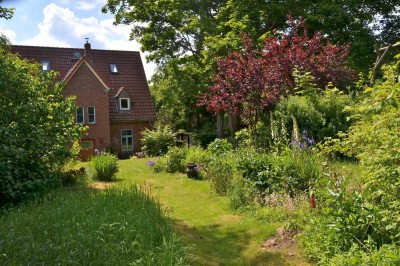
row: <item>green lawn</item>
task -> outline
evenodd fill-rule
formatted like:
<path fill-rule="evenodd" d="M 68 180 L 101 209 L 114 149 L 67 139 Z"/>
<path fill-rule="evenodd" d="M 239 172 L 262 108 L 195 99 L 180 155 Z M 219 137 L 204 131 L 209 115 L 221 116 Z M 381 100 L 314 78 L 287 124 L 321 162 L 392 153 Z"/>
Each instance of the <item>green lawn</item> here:
<path fill-rule="evenodd" d="M 230 210 L 228 198 L 219 196 L 213 192 L 209 182 L 189 179 L 183 174 L 154 173 L 146 164 L 149 159 L 131 159 L 118 162 L 120 170 L 117 175 L 117 181 L 110 183 L 92 183 L 87 187 L 66 188 L 41 201 L 18 206 L 0 214 L 0 265 L 56 264 L 65 265 L 127 265 L 132 262 L 141 265 L 178 265 L 187 263 L 187 251 L 185 247 L 189 247 L 188 261 L 190 265 L 308 265 L 304 258 L 300 256 L 298 248 L 270 250 L 262 247 L 265 240 L 274 236 L 278 227 L 282 226 L 288 211 L 283 208 L 263 208 L 264 216 L 241 215 Z M 88 167 L 89 163 L 81 163 L 78 165 Z M 169 229 L 174 228 L 175 233 Z"/>
<path fill-rule="evenodd" d="M 160 203 L 185 244 L 193 246 L 190 252 L 193 260 L 190 264 L 207 265 L 308 265 L 297 253 L 289 255 L 284 252 L 270 252 L 262 250 L 261 246 L 266 239 L 275 235 L 276 231 L 280 224 L 272 222 L 261 221 L 250 215 L 240 215 L 230 211 L 228 199 L 217 195 L 212 191 L 209 182 L 189 179 L 183 174 L 152 173 L 146 163 L 149 159 L 132 159 L 119 161 L 120 169 L 119 178 L 125 183 L 133 182 L 139 184 L 142 189 L 152 194 Z"/>

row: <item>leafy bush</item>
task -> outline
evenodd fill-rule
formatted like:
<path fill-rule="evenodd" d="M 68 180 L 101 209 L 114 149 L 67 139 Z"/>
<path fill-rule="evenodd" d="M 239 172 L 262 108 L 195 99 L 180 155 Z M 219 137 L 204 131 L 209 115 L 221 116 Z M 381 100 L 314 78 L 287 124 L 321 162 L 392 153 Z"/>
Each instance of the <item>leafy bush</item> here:
<path fill-rule="evenodd" d="M 91 159 L 91 164 L 94 170 L 93 177 L 93 179 L 101 181 L 111 181 L 114 179 L 115 175 L 118 171 L 118 159 L 115 155 L 105 152 L 98 154 Z"/>
<path fill-rule="evenodd" d="M 282 190 L 282 170 L 280 166 L 279 159 L 272 154 L 261 153 L 251 152 L 242 152 L 238 157 L 238 169 L 243 176 L 246 183 L 252 188 L 252 192 L 253 196 L 263 197 L 272 193 Z"/>
<path fill-rule="evenodd" d="M 220 195 L 226 195 L 231 185 L 232 180 L 235 174 L 235 160 L 231 153 L 222 154 L 210 157 L 210 161 L 207 165 L 206 170 L 205 177 L 210 180 L 212 186 L 216 192 Z"/>
<path fill-rule="evenodd" d="M 230 202 L 230 206 L 232 210 L 238 210 L 243 209 L 248 206 L 253 202 L 254 197 L 253 193 L 253 189 L 250 184 L 243 179 L 240 175 L 235 175 L 232 180 L 230 187 L 228 191 L 228 195 Z"/>
<path fill-rule="evenodd" d="M 306 147 L 300 147 L 296 147 L 288 148 L 282 153 L 281 159 L 284 175 L 284 181 L 283 179 L 284 186 L 289 194 L 289 195 L 293 196 L 299 192 L 304 191 L 308 191 L 313 188 L 322 176 L 322 160 L 320 156 L 316 153 Z"/>
<path fill-rule="evenodd" d="M 167 153 L 164 158 L 165 162 L 165 171 L 171 173 L 179 172 L 184 173 L 186 168 L 186 164 L 185 162 L 188 151 L 186 148 L 172 147 Z"/>
<path fill-rule="evenodd" d="M 174 146 L 176 142 L 176 138 L 175 134 L 168 125 L 163 127 L 159 126 L 154 129 L 155 130 L 146 129 L 141 133 L 142 135 L 141 144 L 142 142 L 142 149 L 146 154 L 148 156 L 159 156 L 163 155 L 167 153 L 170 147 Z"/>
<path fill-rule="evenodd" d="M 283 123 L 288 130 L 288 136 L 292 135 L 293 123 L 292 116 L 296 119 L 299 128 L 308 132 L 309 137 L 317 141 L 320 141 L 327 137 L 335 137 L 338 132 L 342 131 L 346 131 L 350 124 L 346 117 L 350 114 L 346 111 L 345 107 L 351 104 L 351 99 L 349 95 L 344 94 L 333 88 L 328 88 L 323 92 L 314 92 L 311 94 L 299 96 L 299 95 L 289 96 L 278 104 L 273 114 L 276 123 L 279 125 Z"/>
<path fill-rule="evenodd" d="M 233 146 L 228 140 L 224 139 L 215 139 L 214 141 L 209 144 L 206 151 L 213 155 L 221 155 L 233 149 Z"/>
<path fill-rule="evenodd" d="M 310 221 L 309 226 L 303 236 L 303 245 L 310 256 L 322 261 L 343 261 L 348 258 L 355 262 L 376 262 L 380 265 L 395 265 L 391 261 L 398 261 L 399 255 L 391 248 L 400 246 L 400 205 L 399 194 L 400 158 L 399 154 L 400 146 L 400 110 L 397 105 L 400 100 L 400 83 L 398 83 L 399 72 L 398 65 L 384 67 L 385 72 L 384 81 L 377 83 L 374 87 L 366 89 L 363 99 L 351 108 L 354 122 L 343 139 L 338 145 L 350 155 L 359 159 L 366 169 L 363 173 L 366 182 L 361 193 L 348 187 L 346 182 L 336 182 L 328 187 L 328 193 L 321 189 L 320 194 L 325 197 L 325 206 L 321 211 L 321 215 Z M 354 246 L 361 247 L 355 251 Z M 389 251 L 385 248 L 389 246 Z"/>
<path fill-rule="evenodd" d="M 322 264 L 335 266 L 338 265 L 348 266 L 369 265 L 388 265 L 386 266 L 395 265 L 400 265 L 400 250 L 398 246 L 394 245 L 386 245 L 382 246 L 379 250 L 373 247 L 366 251 L 358 245 L 354 245 L 348 252 L 341 254 L 336 255 L 330 259 L 321 262 Z"/>
<path fill-rule="evenodd" d="M 71 155 L 70 148 L 74 142 L 79 139 L 80 133 L 79 127 L 74 120 L 75 104 L 72 98 L 65 98 L 62 93 L 62 85 L 54 82 L 57 74 L 52 71 L 41 71 L 39 65 L 23 60 L 0 45 L 0 161 L 0 205 L 19 202 L 34 197 L 60 185 L 60 181 L 57 172 L 61 171 L 63 165 Z"/>
<path fill-rule="evenodd" d="M 61 182 L 64 187 L 68 186 L 72 186 L 86 183 L 87 178 L 86 171 L 84 167 L 82 167 L 78 169 L 70 169 L 61 173 Z"/>

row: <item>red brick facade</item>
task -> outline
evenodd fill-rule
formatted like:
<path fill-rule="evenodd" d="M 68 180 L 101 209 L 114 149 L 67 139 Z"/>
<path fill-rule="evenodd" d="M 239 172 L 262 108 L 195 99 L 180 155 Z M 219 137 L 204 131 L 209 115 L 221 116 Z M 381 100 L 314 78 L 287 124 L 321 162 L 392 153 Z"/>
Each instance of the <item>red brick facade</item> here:
<path fill-rule="evenodd" d="M 99 50 L 92 50 L 90 44 L 86 43 L 83 49 L 22 46 L 13 46 L 11 50 L 24 58 L 31 59 L 41 62 L 45 61 L 49 63 L 50 70 L 58 71 L 60 75 L 57 81 L 64 81 L 66 85 L 63 92 L 65 96 L 75 96 L 77 107 L 83 107 L 83 124 L 89 128 L 82 136 L 82 147 L 86 147 L 81 154 L 83 159 L 94 154 L 95 148 L 102 150 L 110 150 L 125 158 L 134 153 L 141 150 L 140 139 L 143 129 L 150 126 L 156 118 L 154 105 L 151 98 L 139 52 Z M 91 121 L 89 121 L 89 106 L 91 111 Z M 110 65 L 116 66 L 115 71 Z M 96 116 L 94 121 L 93 112 Z M 126 133 L 132 134 L 127 137 Z"/>
<path fill-rule="evenodd" d="M 104 150 L 110 148 L 110 126 L 108 102 L 108 91 L 96 77 L 85 63 L 83 63 L 71 78 L 65 87 L 63 92 L 65 96 L 76 96 L 76 105 L 79 106 L 84 107 L 84 123 L 82 123 L 90 128 L 83 134 L 82 139 L 89 139 L 94 140 L 94 147 L 100 150 Z M 95 107 L 95 123 L 88 123 L 88 107 L 92 106 Z"/>

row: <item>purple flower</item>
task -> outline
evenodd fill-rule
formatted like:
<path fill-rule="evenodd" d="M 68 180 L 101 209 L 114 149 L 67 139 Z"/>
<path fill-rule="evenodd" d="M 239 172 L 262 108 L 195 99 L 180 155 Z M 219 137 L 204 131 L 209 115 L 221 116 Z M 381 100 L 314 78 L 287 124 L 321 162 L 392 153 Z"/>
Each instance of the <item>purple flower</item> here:
<path fill-rule="evenodd" d="M 151 169 L 155 164 L 155 162 L 153 160 L 149 160 L 147 163 L 147 164 Z"/>
<path fill-rule="evenodd" d="M 196 166 L 192 169 L 194 169 L 194 171 L 198 173 L 200 170 L 199 166 Z"/>
<path fill-rule="evenodd" d="M 101 151 L 100 153 L 100 149 L 99 151 L 97 148 L 94 150 L 96 155 L 100 155 Z"/>

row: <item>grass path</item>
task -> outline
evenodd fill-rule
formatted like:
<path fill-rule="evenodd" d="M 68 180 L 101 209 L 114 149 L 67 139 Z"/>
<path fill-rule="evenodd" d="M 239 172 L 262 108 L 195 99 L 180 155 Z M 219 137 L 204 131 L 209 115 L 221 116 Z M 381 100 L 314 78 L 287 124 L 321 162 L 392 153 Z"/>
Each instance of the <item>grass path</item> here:
<path fill-rule="evenodd" d="M 155 174 L 146 166 L 147 159 L 132 159 L 119 162 L 120 170 L 118 177 L 125 183 L 137 183 L 159 201 L 181 238 L 184 244 L 193 245 L 190 252 L 190 256 L 192 260 L 192 265 L 308 265 L 302 257 L 298 255 L 297 251 L 290 255 L 284 252 L 271 252 L 261 249 L 262 243 L 268 238 L 274 236 L 279 224 L 260 221 L 251 216 L 234 214 L 229 208 L 228 198 L 218 196 L 212 192 L 209 182 L 188 179 L 185 174 L 169 174 L 163 173 Z"/>

